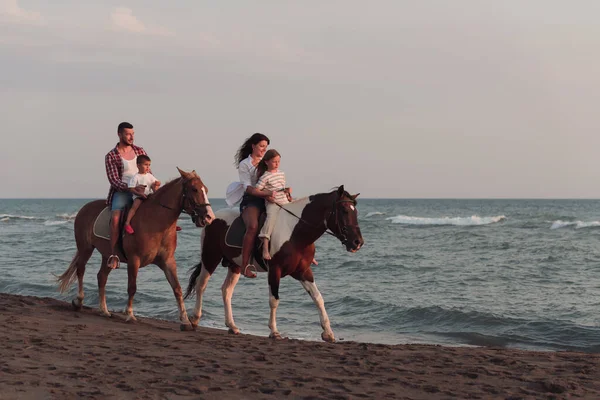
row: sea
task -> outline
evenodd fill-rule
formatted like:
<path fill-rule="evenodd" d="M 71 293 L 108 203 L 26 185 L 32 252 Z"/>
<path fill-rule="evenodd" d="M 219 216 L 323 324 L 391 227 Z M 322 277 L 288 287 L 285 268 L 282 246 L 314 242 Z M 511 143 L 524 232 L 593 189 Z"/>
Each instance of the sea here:
<path fill-rule="evenodd" d="M 312 267 L 337 340 L 392 344 L 421 343 L 454 346 L 488 346 L 546 351 L 572 350 L 593 353 L 600 352 L 600 200 L 358 199 L 359 221 L 365 244 L 358 253 L 348 253 L 335 238 L 325 235 L 317 241 L 317 266 Z M 90 199 L 2 199 L 0 203 L 0 292 L 60 299 L 69 301 L 76 295 L 76 284 L 64 295 L 58 292 L 55 277 L 66 270 L 75 252 L 73 224 L 77 212 Z M 321 331 L 317 309 L 299 283 L 289 276 L 281 280 L 278 327 L 283 335 L 295 339 L 319 341 Z M 233 310 L 236 323 L 243 333 L 267 336 L 269 311 L 267 276 L 263 273 L 256 279 L 241 278 L 234 293 Z M 151 264 L 140 270 L 133 311 L 139 316 L 178 321 L 178 314 L 174 297 L 162 271 Z M 179 280 L 186 287 L 190 268 L 200 261 L 200 229 L 195 227 L 186 215 L 181 216 L 176 256 Z M 206 291 L 201 325 L 225 330 L 221 288 L 227 270 L 220 266 L 213 275 Z M 127 302 L 126 267 L 110 273 L 107 288 L 107 303 L 110 310 L 122 312 Z M 85 277 L 86 305 L 98 308 L 96 276 L 101 261 L 97 251 L 88 264 Z M 224 200 L 210 199 L 215 209 L 227 207 Z M 185 301 L 189 311 L 193 308 L 194 299 Z"/>

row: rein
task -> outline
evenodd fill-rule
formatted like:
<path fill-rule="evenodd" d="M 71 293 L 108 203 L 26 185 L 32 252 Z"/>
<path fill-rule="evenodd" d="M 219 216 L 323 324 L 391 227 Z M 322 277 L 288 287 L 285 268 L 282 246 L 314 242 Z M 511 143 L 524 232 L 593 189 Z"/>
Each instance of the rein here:
<path fill-rule="evenodd" d="M 185 202 L 187 198 L 188 198 L 186 192 L 185 187 L 184 185 L 182 192 L 182 196 L 181 205 L 179 208 L 179 212 L 187 214 L 191 216 L 192 220 L 192 221 L 196 222 L 195 221 L 198 217 L 199 216 L 196 210 L 199 206 L 200 207 L 204 206 L 207 207 L 212 205 L 209 203 L 205 203 L 195 204 L 191 212 L 187 211 L 184 206 L 185 206 Z M 175 210 L 174 208 L 166 205 L 161 202 L 159 202 L 160 206 L 161 206 L 170 210 Z M 183 181 L 182 184 L 183 186 Z"/>
<path fill-rule="evenodd" d="M 326 233 L 338 239 L 343 243 L 347 240 L 345 234 L 346 228 L 345 224 L 343 229 L 339 229 L 339 222 L 337 216 L 336 204 L 346 202 L 353 203 L 351 204 L 356 205 L 356 200 L 338 200 L 334 201 L 333 205 L 332 210 L 329 214 L 326 221 L 328 221 L 335 212 L 336 218 L 336 224 L 342 235 L 339 236 L 331 231 L 326 223 L 326 229 L 324 233 Z M 307 225 L 314 228 L 320 228 L 312 224 L 297 215 L 291 211 L 285 208 L 281 204 L 275 203 L 278 207 Z"/>

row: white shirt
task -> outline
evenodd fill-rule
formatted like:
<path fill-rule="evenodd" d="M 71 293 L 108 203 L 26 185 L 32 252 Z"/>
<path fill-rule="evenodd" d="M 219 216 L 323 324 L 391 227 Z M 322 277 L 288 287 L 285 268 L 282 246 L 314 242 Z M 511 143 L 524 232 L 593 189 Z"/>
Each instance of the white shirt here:
<path fill-rule="evenodd" d="M 136 173 L 131 179 L 127 185 L 131 188 L 135 187 L 139 185 L 146 185 L 144 192 L 145 196 L 146 195 L 150 194 L 152 190 L 152 185 L 158 180 L 150 173 L 142 174 Z M 137 198 L 139 196 L 134 195 L 134 198 Z"/>
<path fill-rule="evenodd" d="M 244 192 L 248 186 L 254 187 L 258 181 L 256 171 L 256 167 L 252 163 L 252 158 L 250 154 L 246 159 L 242 160 L 239 165 L 238 170 L 240 182 L 243 186 Z"/>
<path fill-rule="evenodd" d="M 258 179 L 257 180 L 256 168 L 252 163 L 252 158 L 250 154 L 247 158 L 241 161 L 238 167 L 238 172 L 240 181 L 231 183 L 226 190 L 226 201 L 229 206 L 232 206 L 240 202 L 248 186 L 256 186 Z"/>
<path fill-rule="evenodd" d="M 122 157 L 121 156 L 123 166 L 122 181 L 127 184 L 129 183 L 132 177 L 136 174 L 138 170 L 137 165 L 137 156 L 136 156 L 131 160 L 127 160 Z"/>

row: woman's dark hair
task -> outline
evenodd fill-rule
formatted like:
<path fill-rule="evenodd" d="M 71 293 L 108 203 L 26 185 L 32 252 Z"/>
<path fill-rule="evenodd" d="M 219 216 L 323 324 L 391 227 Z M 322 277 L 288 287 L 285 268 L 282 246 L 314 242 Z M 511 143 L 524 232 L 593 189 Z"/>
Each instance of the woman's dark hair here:
<path fill-rule="evenodd" d="M 260 179 L 260 178 L 268 169 L 268 167 L 266 162 L 278 156 L 281 157 L 279 152 L 278 151 L 274 149 L 269 149 L 265 154 L 262 159 L 259 163 L 256 168 L 257 178 Z"/>
<path fill-rule="evenodd" d="M 235 164 L 237 168 L 241 162 L 249 156 L 252 152 L 252 146 L 257 144 L 262 141 L 266 141 L 269 145 L 270 143 L 269 138 L 263 134 L 259 133 L 254 133 L 251 137 L 247 138 L 242 146 L 238 150 L 235 156 Z"/>

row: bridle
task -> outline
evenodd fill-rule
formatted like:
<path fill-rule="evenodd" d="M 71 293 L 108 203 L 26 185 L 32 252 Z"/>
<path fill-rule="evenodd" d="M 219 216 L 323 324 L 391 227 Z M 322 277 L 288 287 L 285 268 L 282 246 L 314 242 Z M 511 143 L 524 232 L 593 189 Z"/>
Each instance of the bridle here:
<path fill-rule="evenodd" d="M 184 213 L 189 214 L 191 218 L 193 223 L 195 224 L 199 216 L 198 212 L 198 208 L 203 207 L 208 207 L 212 205 L 209 202 L 205 203 L 200 203 L 196 204 L 190 195 L 188 197 L 187 190 L 186 181 L 182 179 L 182 187 L 183 185 L 181 206 L 179 208 L 180 213 Z M 166 205 L 160 203 L 161 206 L 171 210 L 173 210 L 173 208 Z M 191 179 L 197 179 L 196 177 Z M 186 202 L 187 204 L 188 207 L 186 207 Z"/>
<path fill-rule="evenodd" d="M 344 227 L 340 229 L 339 214 L 337 210 L 337 205 L 341 203 L 350 203 L 356 207 L 357 201 L 353 199 L 336 199 L 333 203 L 332 208 L 328 216 L 325 220 L 326 233 L 338 239 L 344 246 L 347 242 L 347 227 L 358 227 L 358 225 L 352 225 L 340 224 Z M 283 210 L 285 211 L 307 225 L 315 228 L 319 228 L 318 227 L 310 223 L 284 207 L 277 203 L 276 204 Z M 336 234 L 328 225 L 330 220 L 333 215 L 335 218 L 335 226 L 338 233 Z"/>
<path fill-rule="evenodd" d="M 356 224 L 351 224 L 353 225 L 342 223 L 340 225 L 340 214 L 337 205 L 343 203 L 351 203 L 354 207 L 358 203 L 353 199 L 341 199 L 334 201 L 333 207 L 326 221 L 329 223 L 329 221 L 333 216 L 334 220 L 336 229 L 338 232 L 338 234 L 334 234 L 330 227 L 329 228 L 334 236 L 344 245 L 346 244 L 348 240 L 347 238 L 348 228 L 356 228 L 359 226 Z M 328 233 L 330 231 L 325 231 Z"/>

